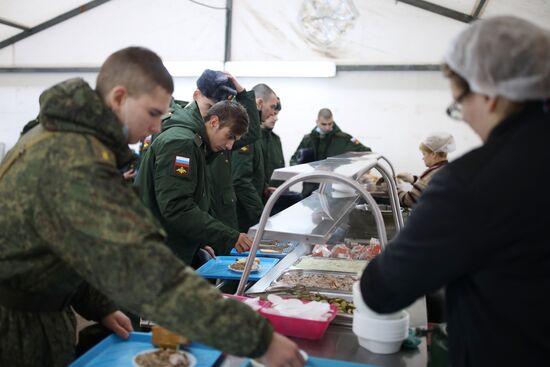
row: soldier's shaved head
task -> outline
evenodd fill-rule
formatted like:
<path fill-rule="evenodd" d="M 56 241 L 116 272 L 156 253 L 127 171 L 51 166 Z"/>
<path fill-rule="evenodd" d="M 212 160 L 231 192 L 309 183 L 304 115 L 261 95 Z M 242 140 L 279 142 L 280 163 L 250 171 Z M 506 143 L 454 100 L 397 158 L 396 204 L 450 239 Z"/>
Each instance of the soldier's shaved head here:
<path fill-rule="evenodd" d="M 327 108 L 323 108 L 319 110 L 318 114 L 318 118 L 329 119 L 333 117 L 331 110 Z"/>
<path fill-rule="evenodd" d="M 155 88 L 160 87 L 170 94 L 172 94 L 174 89 L 173 79 L 165 67 L 160 57 L 152 51 L 148 49 L 140 47 L 129 47 L 118 51 L 109 56 L 102 66 L 98 75 L 96 83 L 96 89 L 100 96 L 104 98 L 115 86 L 123 86 L 127 89 L 130 96 L 136 97 L 145 94 L 151 94 Z"/>
<path fill-rule="evenodd" d="M 260 98 L 265 101 L 272 97 L 275 93 L 270 87 L 265 84 L 261 83 L 262 84 L 258 84 L 252 88 L 254 90 L 256 98 Z"/>

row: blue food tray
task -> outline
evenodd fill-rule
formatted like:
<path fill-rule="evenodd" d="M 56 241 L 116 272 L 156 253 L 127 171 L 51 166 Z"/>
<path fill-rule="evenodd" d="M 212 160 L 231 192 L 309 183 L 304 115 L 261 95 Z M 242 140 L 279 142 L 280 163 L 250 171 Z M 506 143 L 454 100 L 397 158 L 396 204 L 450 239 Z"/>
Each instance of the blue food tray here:
<path fill-rule="evenodd" d="M 304 367 L 379 367 L 371 364 L 365 364 L 349 362 L 342 361 L 330 359 L 321 358 L 313 357 L 309 357 Z M 239 367 L 253 367 L 252 363 L 248 359 Z"/>
<path fill-rule="evenodd" d="M 106 367 L 133 366 L 133 359 L 136 354 L 146 350 L 154 349 L 151 340 L 152 334 L 141 332 L 131 332 L 128 340 L 124 340 L 114 335 L 109 336 L 72 363 L 69 367 Z M 194 343 L 184 349 L 191 354 L 197 359 L 197 367 L 210 367 L 214 365 L 222 355 L 222 352 L 196 343 Z"/>
<path fill-rule="evenodd" d="M 259 257 L 268 257 L 281 259 L 283 258 L 289 253 L 294 250 L 298 243 L 296 242 L 290 242 L 286 241 L 282 242 L 277 242 L 276 240 L 276 244 L 279 245 L 287 244 L 290 246 L 284 249 L 283 249 L 282 253 L 278 254 L 270 253 L 265 253 L 260 249 L 259 248 L 256 254 Z M 230 255 L 235 256 L 248 256 L 250 252 L 244 252 L 238 253 L 236 249 L 234 247 L 231 251 Z"/>
<path fill-rule="evenodd" d="M 227 267 L 241 257 L 235 256 L 219 256 L 210 260 L 196 270 L 197 273 L 205 278 L 235 280 L 240 280 L 242 273 L 233 271 Z M 249 281 L 257 281 L 267 273 L 279 260 L 275 258 L 262 258 L 260 263 L 261 267 L 259 271 L 250 272 Z"/>

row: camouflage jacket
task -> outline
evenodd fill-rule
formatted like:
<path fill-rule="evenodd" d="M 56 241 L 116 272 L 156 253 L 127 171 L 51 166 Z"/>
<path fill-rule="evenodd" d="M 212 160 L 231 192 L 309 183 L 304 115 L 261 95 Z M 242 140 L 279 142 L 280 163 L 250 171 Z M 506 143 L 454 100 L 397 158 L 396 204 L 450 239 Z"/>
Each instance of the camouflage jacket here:
<path fill-rule="evenodd" d="M 24 294 L 27 299 L 40 300 L 39 296 L 69 300 L 56 312 L 26 311 L 24 305 L 6 305 L 8 300 L 0 298 L 0 366 L 66 366 L 73 357 L 75 323 L 69 304 L 89 318 L 98 319 L 115 309 L 108 299 L 169 329 L 232 354 L 256 356 L 263 354 L 271 341 L 272 330 L 268 322 L 246 306 L 236 301 L 223 299 L 219 292 L 178 259 L 164 244 L 164 233 L 117 170 L 131 157 L 120 123 L 110 109 L 106 108 L 96 93 L 82 79 L 72 79 L 46 90 L 40 97 L 40 125 L 27 132 L 5 158 L 0 169 L 0 290 L 8 289 Z M 24 144 L 38 136 L 47 136 L 31 146 Z M 40 309 L 40 301 L 33 306 Z"/>

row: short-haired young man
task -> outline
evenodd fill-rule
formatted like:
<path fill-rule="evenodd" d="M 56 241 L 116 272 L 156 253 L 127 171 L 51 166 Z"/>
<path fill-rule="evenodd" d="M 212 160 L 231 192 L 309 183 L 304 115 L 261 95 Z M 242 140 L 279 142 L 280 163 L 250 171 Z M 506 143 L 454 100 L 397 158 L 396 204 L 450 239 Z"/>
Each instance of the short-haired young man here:
<path fill-rule="evenodd" d="M 230 88 L 234 85 L 224 73 L 206 70 L 197 82 L 197 87 L 193 96 L 194 101 L 183 108 L 173 105 L 171 117 L 162 123 L 162 131 L 154 140 L 144 155 L 138 176 L 135 181 L 139 187 L 141 199 L 167 231 L 167 245 L 185 262 L 191 266 L 193 258 L 201 246 L 211 245 L 218 248 L 235 247 L 239 252 L 248 250 L 252 240 L 245 234 L 228 226 L 210 214 L 210 189 L 212 184 L 208 182 L 207 167 L 217 156 L 218 152 L 232 149 L 234 143 L 247 131 L 249 122 L 246 110 L 239 102 L 227 100 L 242 91 Z"/>
<path fill-rule="evenodd" d="M 164 244 L 164 233 L 129 185 L 125 183 L 119 170 L 133 155 L 127 144 L 159 131 L 161 117 L 168 109 L 173 88 L 172 79 L 157 55 L 146 49 L 131 46 L 110 56 L 99 71 L 96 91 L 81 79 L 72 79 L 56 85 L 41 94 L 39 119 L 30 125 L 0 166 L 0 327 L 0 366 L 67 366 L 74 357 L 75 321 L 71 306 L 86 318 L 98 321 L 124 338 L 131 329 L 130 323 L 113 302 L 155 321 L 161 325 L 198 341 L 237 355 L 264 356 L 266 364 L 281 365 L 287 360 L 294 365 L 304 364 L 294 343 L 272 331 L 270 323 L 240 302 L 223 299 L 219 292 L 178 259 Z"/>

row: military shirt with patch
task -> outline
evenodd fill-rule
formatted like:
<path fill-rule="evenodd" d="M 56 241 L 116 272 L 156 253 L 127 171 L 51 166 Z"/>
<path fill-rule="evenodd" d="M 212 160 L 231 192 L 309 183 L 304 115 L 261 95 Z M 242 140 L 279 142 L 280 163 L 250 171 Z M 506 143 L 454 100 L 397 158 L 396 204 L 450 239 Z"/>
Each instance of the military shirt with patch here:
<path fill-rule="evenodd" d="M 314 158 L 315 161 L 322 160 L 334 156 L 348 152 L 359 152 L 363 151 L 368 152 L 372 150 L 369 147 L 365 146 L 350 135 L 340 130 L 340 129 L 334 122 L 333 130 L 325 135 L 322 135 L 314 128 L 311 133 L 304 136 L 300 144 L 291 158 L 290 162 L 291 166 L 297 164 L 298 151 L 305 148 L 309 148 L 313 150 Z M 302 197 L 308 197 L 319 185 L 314 183 L 303 183 Z"/>
<path fill-rule="evenodd" d="M 211 201 L 210 202 L 210 212 L 213 216 L 234 229 L 239 229 L 237 214 L 237 199 L 232 180 L 232 151 L 224 151 L 216 153 L 216 157 L 212 162 L 207 165 L 207 170 Z M 259 137 L 260 133 L 260 125 L 259 118 L 254 91 L 242 91 L 236 95 L 236 100 L 246 108 L 249 119 L 249 131 L 233 144 L 233 150 L 237 150 L 256 141 Z M 233 246 L 226 247 L 214 246 L 217 254 L 229 254 Z"/>
<path fill-rule="evenodd" d="M 239 237 L 239 232 L 216 219 L 209 213 L 210 199 L 207 166 L 216 156 L 211 150 L 206 139 L 205 125 L 195 101 L 182 108 L 175 108 L 169 120 L 163 122 L 162 131 L 153 141 L 143 158 L 140 170 L 135 180 L 142 200 L 167 231 L 167 244 L 185 263 L 190 264 L 196 252 L 201 245 L 211 245 L 224 247 L 233 246 Z"/>
<path fill-rule="evenodd" d="M 237 198 L 237 212 L 239 223 L 239 229 L 244 232 L 247 232 L 250 226 L 257 224 L 261 216 L 263 209 L 263 191 L 265 186 L 263 157 L 261 147 L 261 139 L 254 143 L 247 145 L 238 150 L 233 152 L 232 156 L 233 162 L 232 172 L 235 191 Z"/>

